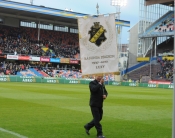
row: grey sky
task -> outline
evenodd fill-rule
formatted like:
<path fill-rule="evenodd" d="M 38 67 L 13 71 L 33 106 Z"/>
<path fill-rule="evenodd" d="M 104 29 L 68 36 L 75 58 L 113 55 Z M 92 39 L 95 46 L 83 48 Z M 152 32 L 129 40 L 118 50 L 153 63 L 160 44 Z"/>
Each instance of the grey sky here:
<path fill-rule="evenodd" d="M 69 9 L 73 9 L 74 12 L 77 12 L 89 14 L 96 14 L 96 5 L 98 2 L 100 9 L 99 7 L 100 14 L 112 13 L 116 12 L 116 8 L 110 5 L 110 1 L 112 0 L 34 0 L 34 5 L 41 5 L 53 8 L 62 9 L 68 8 Z M 120 19 L 130 21 L 131 23 L 131 27 L 137 23 L 139 18 L 139 0 L 128 0 L 127 6 L 121 8 L 121 14 Z M 127 31 L 131 28 L 125 27 L 123 29 L 122 39 L 122 43 L 129 43 L 127 42 L 128 36 L 129 36 Z M 30 3 L 30 0 L 10 0 L 13 1 L 24 3 Z"/>

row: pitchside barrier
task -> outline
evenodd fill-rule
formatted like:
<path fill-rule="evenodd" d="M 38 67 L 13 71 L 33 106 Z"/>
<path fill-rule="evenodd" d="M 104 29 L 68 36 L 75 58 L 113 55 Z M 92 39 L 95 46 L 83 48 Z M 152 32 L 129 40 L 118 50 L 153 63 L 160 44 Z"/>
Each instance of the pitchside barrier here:
<path fill-rule="evenodd" d="M 89 79 L 81 79 L 65 78 L 61 78 L 45 77 L 37 77 L 21 76 L 12 76 L 6 75 L 8 76 L 0 76 L 0 82 L 18 82 L 35 83 L 48 83 L 70 84 L 90 84 L 88 83 L 93 80 Z M 174 88 L 173 84 L 162 84 L 148 83 L 144 83 L 128 82 L 123 82 L 109 81 L 105 81 L 105 85 L 123 86 L 138 87 L 142 87 L 157 88 L 161 88 L 172 89 Z"/>

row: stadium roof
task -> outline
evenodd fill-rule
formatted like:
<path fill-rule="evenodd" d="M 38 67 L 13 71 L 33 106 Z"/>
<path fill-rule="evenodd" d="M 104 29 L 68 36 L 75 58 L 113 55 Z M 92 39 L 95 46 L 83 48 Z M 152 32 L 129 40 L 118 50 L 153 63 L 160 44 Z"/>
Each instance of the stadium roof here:
<path fill-rule="evenodd" d="M 145 5 L 147 6 L 155 4 L 161 4 L 169 6 L 174 6 L 174 0 L 145 0 Z"/>
<path fill-rule="evenodd" d="M 39 21 L 53 24 L 62 25 L 66 25 L 70 27 L 77 27 L 77 17 L 88 16 L 90 15 L 76 12 L 67 11 L 58 9 L 56 9 L 43 6 L 39 6 L 27 4 L 16 2 L 4 0 L 0 0 L 0 16 L 5 16 L 17 18 L 22 20 L 26 19 L 27 20 L 35 21 L 39 22 Z M 116 20 L 116 24 L 119 25 L 123 26 L 130 27 L 130 22 L 128 21 L 120 20 Z"/>

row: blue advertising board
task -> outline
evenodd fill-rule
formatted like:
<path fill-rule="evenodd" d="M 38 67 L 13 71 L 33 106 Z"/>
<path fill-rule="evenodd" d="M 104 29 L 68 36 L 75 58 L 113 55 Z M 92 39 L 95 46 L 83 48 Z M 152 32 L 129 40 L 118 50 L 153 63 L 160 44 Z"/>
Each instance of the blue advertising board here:
<path fill-rule="evenodd" d="M 60 58 L 50 58 L 50 62 L 59 63 L 60 63 Z"/>

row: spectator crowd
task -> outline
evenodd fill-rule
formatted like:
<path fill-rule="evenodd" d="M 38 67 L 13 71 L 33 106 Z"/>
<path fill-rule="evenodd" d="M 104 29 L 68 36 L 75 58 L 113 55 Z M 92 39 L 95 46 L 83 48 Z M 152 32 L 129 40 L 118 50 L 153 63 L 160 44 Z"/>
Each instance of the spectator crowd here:
<path fill-rule="evenodd" d="M 167 19 L 163 21 L 156 27 L 155 28 L 155 32 L 170 32 L 174 31 L 174 14 L 171 14 Z"/>
<path fill-rule="evenodd" d="M 161 70 L 157 72 L 157 77 L 160 79 L 164 79 L 172 81 L 173 79 L 173 64 L 174 66 L 173 62 L 175 62 L 173 60 L 169 60 L 165 59 L 165 60 L 158 59 L 159 64 L 160 62 Z"/>
<path fill-rule="evenodd" d="M 30 65 L 28 64 L 18 64 L 14 62 L 10 62 L 4 63 L 6 62 L 1 62 L 0 65 L 0 75 L 17 75 L 17 72 L 23 71 L 30 68 Z"/>
<path fill-rule="evenodd" d="M 71 58 L 75 58 L 75 57 L 80 51 L 79 52 L 78 34 L 74 34 L 65 32 L 54 31 L 48 30 L 40 30 L 39 38 L 39 42 L 38 39 L 38 31 L 37 29 L 24 27 L 16 28 L 14 27 L 0 26 L 0 52 L 3 53 L 12 54 L 16 55 L 19 54 L 28 55 L 47 56 L 54 57 Z M 42 49 L 44 48 L 48 49 L 45 51 Z"/>

